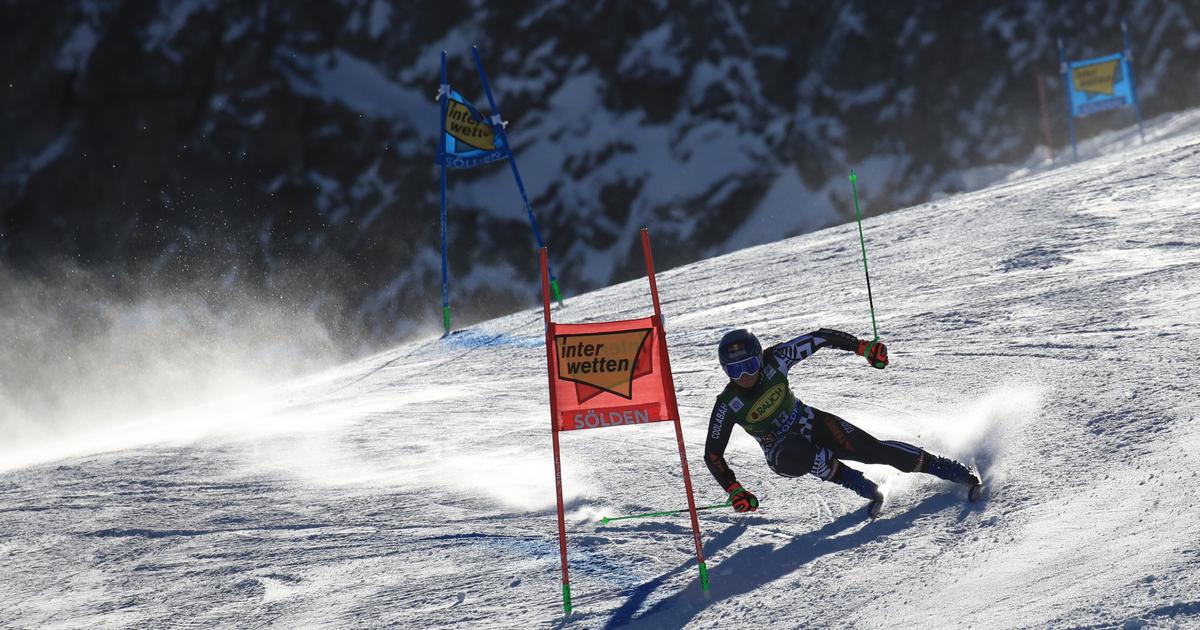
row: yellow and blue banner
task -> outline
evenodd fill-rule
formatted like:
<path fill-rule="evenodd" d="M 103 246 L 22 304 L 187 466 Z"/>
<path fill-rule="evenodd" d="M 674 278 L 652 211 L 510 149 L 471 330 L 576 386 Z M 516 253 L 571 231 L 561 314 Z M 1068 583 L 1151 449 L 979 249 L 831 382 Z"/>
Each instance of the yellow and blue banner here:
<path fill-rule="evenodd" d="M 441 80 L 437 97 L 440 104 L 441 131 L 435 161 L 440 167 L 442 311 L 444 338 L 451 334 L 447 237 L 447 168 L 466 169 L 507 159 L 511 169 L 538 248 L 545 247 L 540 231 L 517 167 L 516 161 L 505 132 L 505 126 L 493 95 L 477 49 L 473 47 L 472 52 L 481 82 L 493 114 L 487 117 L 456 90 L 452 89 L 447 80 L 447 53 L 441 52 Z M 551 267 L 549 271 L 552 289 L 560 308 L 563 302 L 560 288 Z"/>
<path fill-rule="evenodd" d="M 443 148 L 437 155 L 437 163 L 452 168 L 464 169 L 505 159 L 509 156 L 504 136 L 497 134 L 492 124 L 479 110 L 457 91 L 444 86 L 442 97 L 447 99 L 442 121 L 444 140 Z"/>
<path fill-rule="evenodd" d="M 1128 61 L 1122 52 L 1087 60 L 1071 62 L 1068 66 L 1069 79 L 1068 86 L 1071 102 L 1072 116 L 1081 117 L 1099 112 L 1133 105 L 1135 100 L 1133 87 L 1128 66 Z"/>
<path fill-rule="evenodd" d="M 1078 158 L 1074 119 L 1105 111 L 1127 107 L 1133 108 L 1143 143 L 1144 133 L 1140 108 L 1137 98 L 1132 69 L 1133 56 L 1130 48 L 1127 21 L 1123 19 L 1121 25 L 1124 46 L 1122 52 L 1079 61 L 1068 61 L 1061 36 L 1057 41 L 1060 59 L 1060 70 L 1065 81 L 1068 104 L 1068 122 L 1074 159 Z"/>

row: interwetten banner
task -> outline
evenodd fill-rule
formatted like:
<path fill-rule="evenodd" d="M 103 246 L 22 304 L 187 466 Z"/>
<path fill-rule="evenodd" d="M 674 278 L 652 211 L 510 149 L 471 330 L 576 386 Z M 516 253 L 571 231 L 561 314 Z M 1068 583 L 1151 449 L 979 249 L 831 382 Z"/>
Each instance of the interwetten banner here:
<path fill-rule="evenodd" d="M 538 247 L 545 247 L 505 130 L 505 125 L 489 85 L 477 48 L 472 47 L 472 53 L 483 89 L 492 113 L 490 117 L 486 116 L 461 94 L 452 88 L 447 79 L 447 52 L 441 52 L 441 81 L 438 92 L 440 107 L 440 124 L 435 161 L 440 166 L 442 294 L 443 338 L 451 335 L 447 233 L 447 168 L 466 169 L 507 159 Z M 558 304 L 562 306 L 562 292 L 550 268 L 551 287 Z"/>
<path fill-rule="evenodd" d="M 444 151 L 438 153 L 437 162 L 448 167 L 463 169 L 502 160 L 509 156 L 504 144 L 504 138 L 496 134 L 494 128 L 483 114 L 464 97 L 455 90 L 450 89 L 443 123 L 444 135 Z"/>
<path fill-rule="evenodd" d="M 552 394 L 556 400 L 559 430 L 564 431 L 672 420 L 663 369 L 663 346 L 656 341 L 660 336 L 652 317 L 635 320 L 582 324 L 552 324 L 553 350 L 550 369 L 555 378 Z"/>
<path fill-rule="evenodd" d="M 1102 57 L 1087 60 L 1071 62 L 1069 66 L 1070 80 L 1069 84 L 1072 115 L 1081 117 L 1102 111 L 1134 105 L 1134 92 L 1126 67 L 1127 63 L 1122 52 Z"/>
<path fill-rule="evenodd" d="M 551 282 L 546 248 L 539 249 L 548 372 L 552 443 L 558 522 L 563 605 L 566 615 L 572 611 L 567 556 L 566 527 L 562 487 L 560 433 L 566 431 L 673 421 L 693 535 L 702 591 L 709 591 L 708 577 L 668 353 L 648 233 L 643 227 L 640 233 L 654 311 L 654 316 L 630 320 L 588 323 L 557 323 L 551 320 L 550 302 Z"/>
<path fill-rule="evenodd" d="M 1068 106 L 1068 125 L 1074 159 L 1078 159 L 1075 125 L 1075 119 L 1100 112 L 1127 107 L 1131 107 L 1136 117 L 1141 138 L 1145 141 L 1140 106 L 1138 102 L 1132 66 L 1133 57 L 1130 46 L 1128 23 L 1122 18 L 1121 27 L 1124 47 L 1122 52 L 1084 60 L 1068 62 L 1062 36 L 1057 39 L 1061 72 L 1065 81 Z"/>

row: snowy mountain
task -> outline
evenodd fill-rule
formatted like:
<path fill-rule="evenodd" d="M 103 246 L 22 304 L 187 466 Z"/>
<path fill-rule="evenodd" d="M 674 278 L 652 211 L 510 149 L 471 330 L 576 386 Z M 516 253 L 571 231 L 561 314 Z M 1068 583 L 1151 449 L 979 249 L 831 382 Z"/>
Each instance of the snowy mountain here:
<path fill-rule="evenodd" d="M 629 231 L 645 224 L 654 230 L 662 264 L 672 266 L 841 223 L 853 212 L 844 174 L 857 166 L 868 215 L 991 183 L 982 167 L 1024 162 L 1043 146 L 1036 75 L 1045 75 L 1054 146 L 1067 144 L 1054 36 L 1063 34 L 1072 59 L 1120 49 L 1119 17 L 1129 15 L 1139 89 L 1147 117 L 1197 106 L 1200 15 L 1194 3 L 1140 0 L 996 3 L 735 3 L 603 2 L 585 7 L 555 0 L 509 5 L 461 1 L 395 4 L 378 0 L 344 0 L 315 4 L 275 2 L 74 0 L 0 4 L 3 87 L 0 99 L 0 263 L 31 277 L 58 281 L 81 268 L 93 283 L 118 297 L 165 289 L 200 294 L 217 308 L 231 286 L 315 313 L 340 341 L 359 350 L 439 325 L 438 188 L 434 154 L 439 51 L 450 51 L 450 82 L 478 104 L 484 103 L 468 49 L 480 46 L 525 178 L 568 296 L 637 276 Z M 450 174 L 450 247 L 457 324 L 530 306 L 536 284 L 525 214 L 505 166 Z M 1128 111 L 1098 115 L 1081 125 L 1081 135 L 1129 124 Z"/>
<path fill-rule="evenodd" d="M 726 455 L 742 482 L 763 500 L 757 514 L 704 511 L 700 525 L 712 575 L 711 597 L 701 596 L 686 518 L 600 523 L 602 517 L 684 506 L 672 429 L 662 423 L 564 434 L 563 465 L 575 614 L 562 622 L 541 314 L 533 308 L 480 324 L 445 340 L 423 339 L 308 378 L 152 418 L 107 418 L 96 408 L 98 426 L 27 442 L 0 441 L 0 623 L 4 627 L 695 627 L 1193 627 L 1200 623 L 1200 525 L 1197 520 L 1200 431 L 1195 323 L 1200 304 L 1199 114 L 1189 113 L 1156 127 L 1148 144 L 869 219 L 864 224 L 880 331 L 891 347 L 892 365 L 879 372 L 850 354 L 824 349 L 792 370 L 791 386 L 805 402 L 843 416 L 882 438 L 909 440 L 974 464 L 990 485 L 984 501 L 968 505 L 959 490 L 926 477 L 864 467 L 889 493 L 884 517 L 867 522 L 857 495 L 814 479 L 770 475 L 755 444 L 738 429 Z M 750 325 L 769 343 L 829 325 L 866 336 L 870 327 L 855 225 L 842 225 L 674 268 L 658 275 L 691 470 L 701 504 L 724 499 L 700 460 L 711 404 L 723 383 L 714 346 L 725 329 Z M 644 278 L 568 299 L 556 320 L 581 321 L 639 317 L 652 310 Z"/>

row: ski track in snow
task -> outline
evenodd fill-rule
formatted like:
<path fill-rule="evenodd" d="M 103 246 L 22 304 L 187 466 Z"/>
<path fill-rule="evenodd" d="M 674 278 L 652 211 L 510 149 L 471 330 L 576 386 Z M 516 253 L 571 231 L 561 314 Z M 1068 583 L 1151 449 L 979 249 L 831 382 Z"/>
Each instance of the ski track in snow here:
<path fill-rule="evenodd" d="M 0 478 L 0 627 L 683 627 L 1119 627 L 1200 625 L 1200 527 L 1195 519 L 1200 451 L 1194 330 L 1200 305 L 1200 133 L 1186 131 L 1111 155 L 870 219 L 865 224 L 880 333 L 889 343 L 893 364 L 881 372 L 846 354 L 825 349 L 792 370 L 792 388 L 808 403 L 842 416 L 885 439 L 907 440 L 980 466 L 990 488 L 979 505 L 932 478 L 866 466 L 890 496 L 883 518 L 865 521 L 862 500 L 832 483 L 772 476 L 752 440 L 738 429 L 726 454 L 742 482 L 763 500 L 758 514 L 705 511 L 700 520 L 713 583 L 710 595 L 701 595 L 686 517 L 599 524 L 599 518 L 686 505 L 670 424 L 565 433 L 561 439 L 575 615 L 562 619 L 541 313 L 533 308 L 443 339 L 418 342 L 267 391 L 245 405 L 221 405 L 155 420 L 187 427 L 118 442 L 95 435 L 92 453 L 10 468 Z M 715 344 L 725 329 L 748 324 L 769 343 L 830 325 L 865 337 L 870 331 L 855 225 L 850 224 L 662 272 L 658 276 L 697 502 L 708 505 L 724 499 L 700 460 L 709 409 L 724 380 L 715 361 Z M 652 310 L 643 278 L 571 299 L 555 319 L 581 321 L 641 317 Z"/>

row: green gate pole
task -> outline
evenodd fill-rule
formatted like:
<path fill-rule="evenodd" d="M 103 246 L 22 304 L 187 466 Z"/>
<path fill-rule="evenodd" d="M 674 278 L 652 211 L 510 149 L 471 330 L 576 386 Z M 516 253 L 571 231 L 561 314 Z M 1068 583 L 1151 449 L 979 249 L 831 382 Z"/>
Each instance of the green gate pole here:
<path fill-rule="evenodd" d="M 874 337 L 863 354 L 869 359 L 871 348 L 878 342 L 879 338 L 873 304 L 873 300 L 869 276 L 869 271 L 865 246 L 865 239 L 862 226 L 862 215 L 859 204 L 856 185 L 857 177 L 855 172 L 852 168 L 849 177 L 853 191 L 853 195 L 860 238 L 860 242 L 867 286 L 873 332 Z M 882 363 L 871 362 L 872 366 L 882 370 L 886 365 Z"/>

